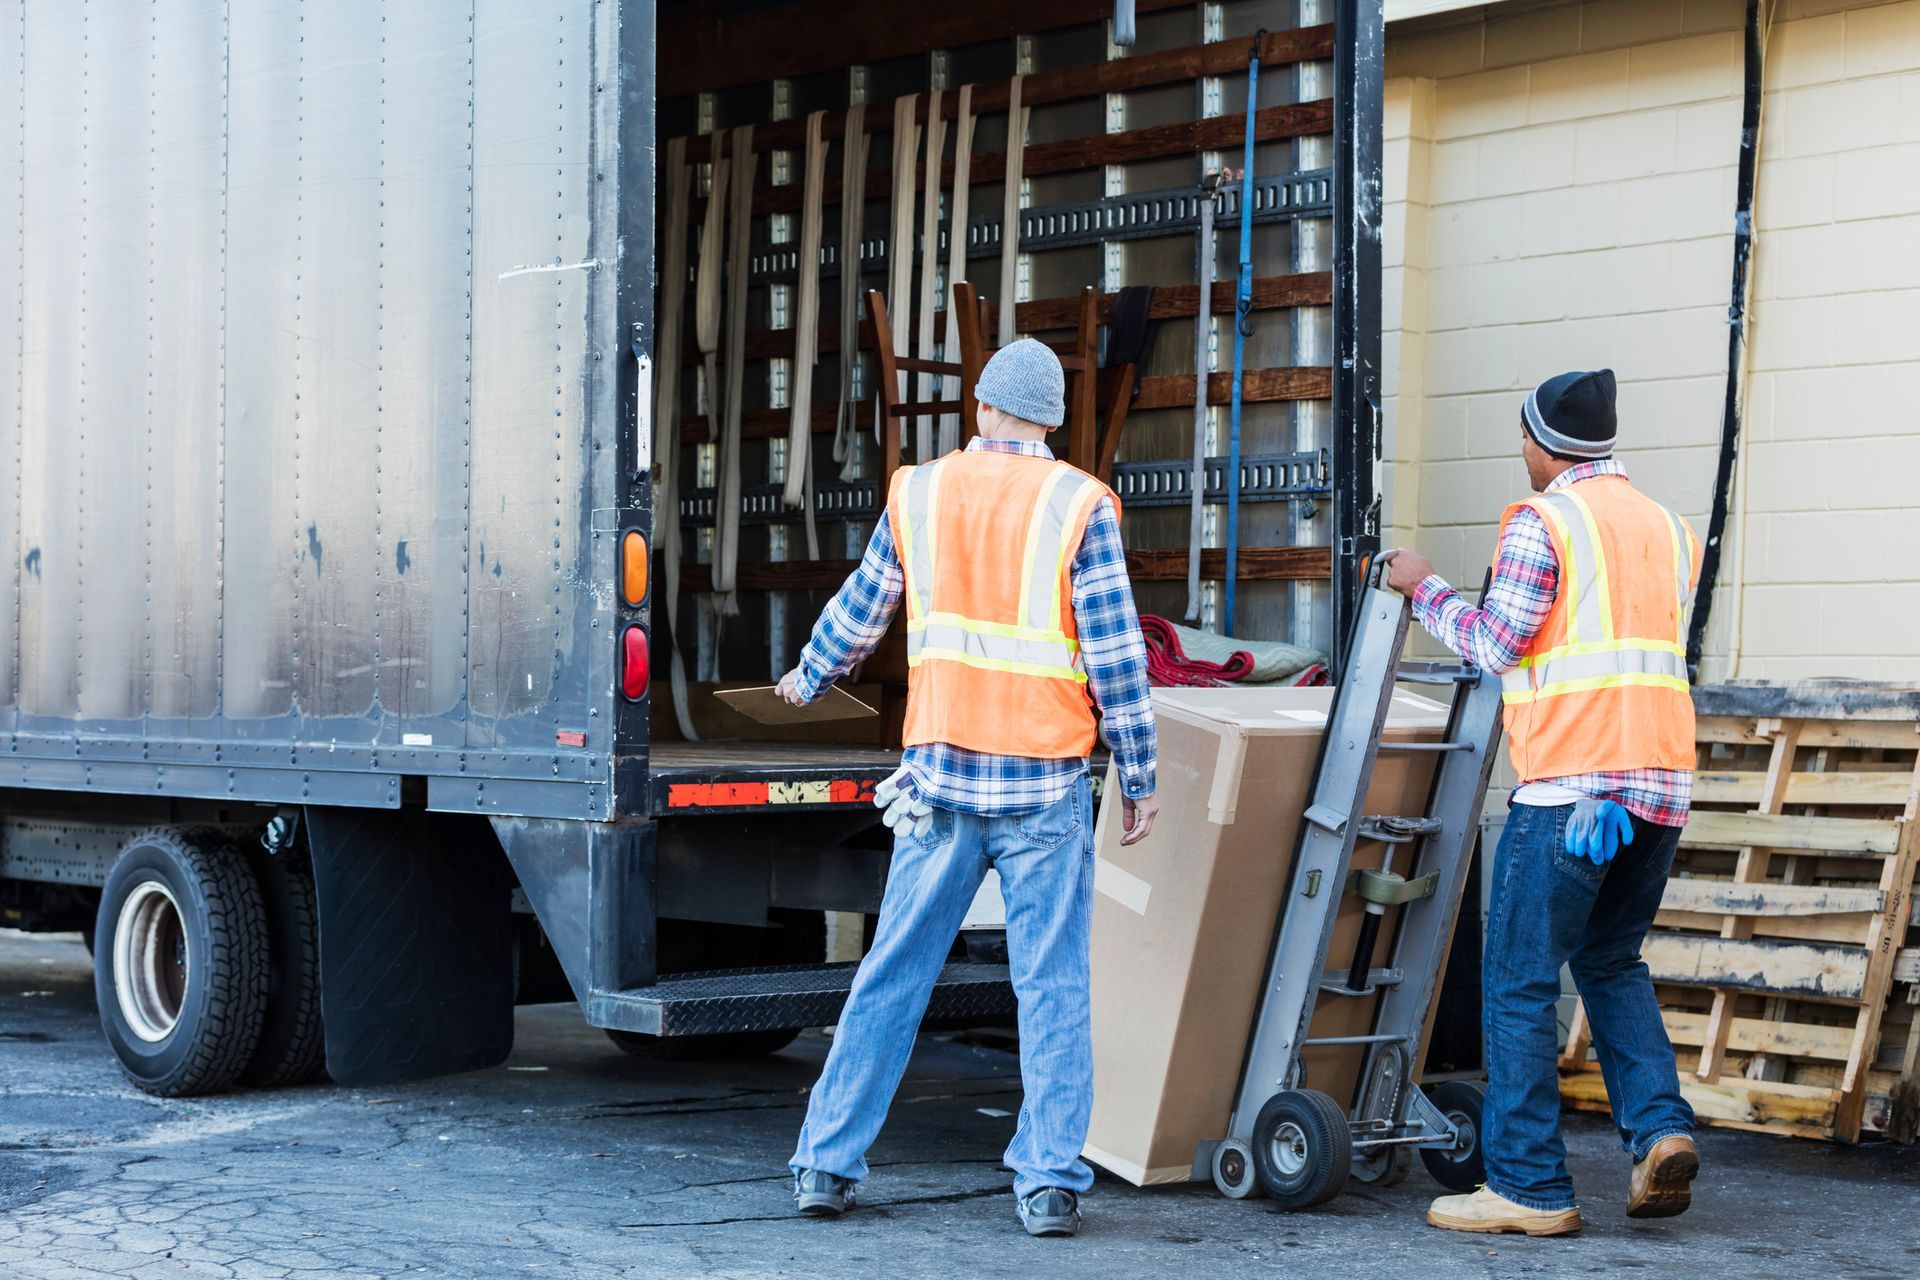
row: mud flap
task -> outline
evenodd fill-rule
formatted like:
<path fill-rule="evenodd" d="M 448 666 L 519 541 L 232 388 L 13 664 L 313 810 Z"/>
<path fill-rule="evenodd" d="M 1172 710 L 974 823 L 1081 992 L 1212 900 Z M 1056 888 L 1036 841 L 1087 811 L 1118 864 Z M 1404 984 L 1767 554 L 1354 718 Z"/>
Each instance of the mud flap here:
<path fill-rule="evenodd" d="M 310 807 L 306 812 L 319 906 L 321 985 L 328 1071 L 339 1084 L 387 1083 L 495 1066 L 509 1056 L 514 1033 L 509 869 L 486 819 L 475 816 L 387 810 Z"/>

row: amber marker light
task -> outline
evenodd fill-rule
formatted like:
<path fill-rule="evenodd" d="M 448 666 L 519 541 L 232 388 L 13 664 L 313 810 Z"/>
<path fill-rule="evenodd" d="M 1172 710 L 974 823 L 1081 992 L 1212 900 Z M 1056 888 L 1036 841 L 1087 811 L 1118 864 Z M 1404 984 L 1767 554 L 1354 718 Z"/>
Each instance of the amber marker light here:
<path fill-rule="evenodd" d="M 629 530 L 623 536 L 621 544 L 621 584 L 624 601 L 629 606 L 638 606 L 644 602 L 647 593 L 649 568 L 648 548 L 645 536 L 637 530 Z"/>

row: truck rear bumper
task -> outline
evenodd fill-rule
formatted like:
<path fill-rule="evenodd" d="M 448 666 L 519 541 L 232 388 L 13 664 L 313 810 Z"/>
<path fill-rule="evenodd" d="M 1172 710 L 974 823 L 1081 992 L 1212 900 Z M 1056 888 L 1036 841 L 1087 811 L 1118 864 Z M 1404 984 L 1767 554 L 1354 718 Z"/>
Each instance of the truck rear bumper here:
<path fill-rule="evenodd" d="M 650 808 L 655 817 L 707 814 L 764 813 L 771 809 L 817 810 L 871 806 L 876 786 L 899 767 L 900 752 L 872 747 L 755 743 L 660 743 L 649 752 Z"/>

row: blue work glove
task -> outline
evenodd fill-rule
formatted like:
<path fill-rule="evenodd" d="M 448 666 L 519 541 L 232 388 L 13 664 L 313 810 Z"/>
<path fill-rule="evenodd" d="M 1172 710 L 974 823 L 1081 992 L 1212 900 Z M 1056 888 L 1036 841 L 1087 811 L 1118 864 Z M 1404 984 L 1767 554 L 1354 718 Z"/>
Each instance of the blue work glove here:
<path fill-rule="evenodd" d="M 1613 800 L 1589 797 L 1576 802 L 1566 831 L 1566 848 L 1570 854 L 1586 857 L 1596 865 L 1603 865 L 1612 860 L 1621 846 L 1631 844 L 1633 839 L 1632 825 L 1628 812 Z"/>

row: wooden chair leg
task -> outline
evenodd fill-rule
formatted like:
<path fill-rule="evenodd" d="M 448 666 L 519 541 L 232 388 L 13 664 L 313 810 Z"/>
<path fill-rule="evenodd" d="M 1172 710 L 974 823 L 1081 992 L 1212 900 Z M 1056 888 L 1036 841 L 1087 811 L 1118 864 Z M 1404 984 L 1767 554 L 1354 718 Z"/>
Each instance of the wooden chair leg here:
<path fill-rule="evenodd" d="M 985 345 L 983 336 L 987 322 L 987 306 L 969 282 L 961 281 L 954 284 L 951 305 L 955 308 L 956 326 L 958 336 L 962 410 L 962 417 L 959 443 L 962 449 L 978 434 L 977 413 L 978 409 L 973 390 L 985 361 Z"/>
<path fill-rule="evenodd" d="M 901 419 L 894 413 L 900 397 L 899 371 L 891 337 L 889 316 L 884 296 L 879 290 L 869 290 L 868 295 L 869 314 L 874 328 L 874 348 L 877 358 L 878 401 L 876 411 L 880 416 L 881 460 L 880 492 L 883 502 L 890 489 L 892 476 L 899 467 L 901 436 Z"/>
<path fill-rule="evenodd" d="M 1089 285 L 1081 294 L 1074 353 L 1083 361 L 1080 370 L 1070 375 L 1068 415 L 1068 458 L 1075 466 L 1091 471 L 1097 464 L 1096 452 L 1095 393 L 1097 376 L 1097 289 Z"/>
<path fill-rule="evenodd" d="M 1130 363 L 1112 371 L 1105 380 L 1108 384 L 1105 388 L 1106 411 L 1105 422 L 1100 431 L 1096 464 L 1091 470 L 1102 482 L 1111 485 L 1117 453 L 1137 379 L 1138 366 Z"/>

